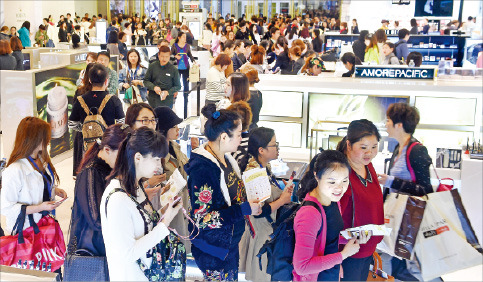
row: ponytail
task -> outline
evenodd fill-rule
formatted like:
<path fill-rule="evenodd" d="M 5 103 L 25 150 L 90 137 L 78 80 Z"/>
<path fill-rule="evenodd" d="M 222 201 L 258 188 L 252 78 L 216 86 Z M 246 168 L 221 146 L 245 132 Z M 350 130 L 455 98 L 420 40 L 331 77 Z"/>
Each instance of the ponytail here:
<path fill-rule="evenodd" d="M 333 169 L 340 166 L 345 167 L 350 171 L 350 166 L 347 159 L 344 154 L 338 151 L 334 150 L 325 150 L 314 157 L 311 161 L 308 170 L 300 181 L 299 188 L 296 194 L 299 199 L 302 200 L 304 199 L 306 195 L 318 187 L 318 182 L 322 177 L 328 169 Z"/>
<path fill-rule="evenodd" d="M 347 136 L 344 136 L 342 140 L 341 139 L 337 145 L 336 150 L 340 152 L 345 154 L 347 149 Z"/>

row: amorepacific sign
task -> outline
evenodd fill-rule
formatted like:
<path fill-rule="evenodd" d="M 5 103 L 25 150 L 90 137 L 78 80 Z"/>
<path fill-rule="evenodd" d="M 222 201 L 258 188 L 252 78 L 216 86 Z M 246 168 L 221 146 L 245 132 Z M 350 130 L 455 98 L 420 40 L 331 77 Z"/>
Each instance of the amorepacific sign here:
<path fill-rule="evenodd" d="M 397 67 L 375 66 L 355 66 L 355 77 L 366 78 L 384 78 L 407 79 L 433 79 L 437 76 L 437 72 L 435 68 L 419 68 Z"/>

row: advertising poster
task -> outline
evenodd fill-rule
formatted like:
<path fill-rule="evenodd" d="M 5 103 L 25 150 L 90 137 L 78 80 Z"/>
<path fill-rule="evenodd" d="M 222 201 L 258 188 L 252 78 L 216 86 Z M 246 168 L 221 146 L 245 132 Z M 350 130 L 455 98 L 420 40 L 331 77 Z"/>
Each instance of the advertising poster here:
<path fill-rule="evenodd" d="M 51 137 L 50 156 L 53 157 L 72 148 L 73 140 L 72 133 L 68 128 L 68 118 L 72 109 L 73 100 L 76 89 L 76 82 L 82 69 L 85 69 L 85 63 L 80 63 L 56 69 L 42 71 L 35 73 L 35 92 L 37 104 L 37 116 L 51 124 Z"/>
<path fill-rule="evenodd" d="M 363 95 L 344 95 L 326 94 L 310 93 L 309 98 L 309 130 L 314 127 L 314 124 L 318 121 L 327 121 L 350 122 L 353 120 L 362 119 L 367 119 L 378 125 L 384 125 L 386 117 L 386 111 L 390 104 L 400 102 L 409 103 L 409 97 L 387 97 Z"/>

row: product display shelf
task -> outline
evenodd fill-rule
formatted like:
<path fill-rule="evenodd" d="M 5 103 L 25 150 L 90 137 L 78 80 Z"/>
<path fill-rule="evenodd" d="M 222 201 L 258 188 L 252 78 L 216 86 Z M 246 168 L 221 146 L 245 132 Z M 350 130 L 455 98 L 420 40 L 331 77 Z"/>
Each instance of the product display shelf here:
<path fill-rule="evenodd" d="M 455 59 L 455 66 L 461 66 L 464 55 L 465 41 L 468 36 L 435 35 L 411 35 L 408 41 L 408 46 L 409 52 L 415 51 L 421 53 L 423 57 L 423 64 L 433 65 L 438 64 L 439 61 L 448 58 Z M 345 35 L 341 34 L 335 35 L 330 35 L 325 35 L 324 46 L 324 51 L 328 51 L 335 47 L 340 47 L 344 44 L 352 45 L 354 41 L 358 40 L 359 34 Z M 400 39 L 397 36 L 393 35 L 387 35 L 388 41 L 395 43 Z"/>

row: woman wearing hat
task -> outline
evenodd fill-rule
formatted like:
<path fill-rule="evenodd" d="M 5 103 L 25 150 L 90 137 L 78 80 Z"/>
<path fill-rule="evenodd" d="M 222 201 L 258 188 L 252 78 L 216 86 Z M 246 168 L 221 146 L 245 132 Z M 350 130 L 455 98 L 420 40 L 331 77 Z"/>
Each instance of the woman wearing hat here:
<path fill-rule="evenodd" d="M 187 180 L 187 175 L 184 169 L 184 165 L 188 163 L 188 157 L 181 151 L 181 147 L 176 141 L 179 136 L 179 130 L 178 125 L 184 120 L 177 116 L 171 108 L 165 106 L 161 107 L 158 107 L 154 109 L 155 114 L 159 122 L 157 123 L 156 130 L 165 136 L 169 145 L 169 151 L 167 156 L 162 160 L 162 166 L 168 180 L 177 168 L 182 176 Z M 182 213 L 178 213 L 172 221 L 170 227 L 175 229 L 180 235 L 188 236 L 188 222 Z M 180 193 L 183 203 L 183 207 L 188 213 L 191 209 L 187 187 L 184 187 Z M 189 241 L 185 241 L 186 252 L 191 253 L 191 245 Z"/>

